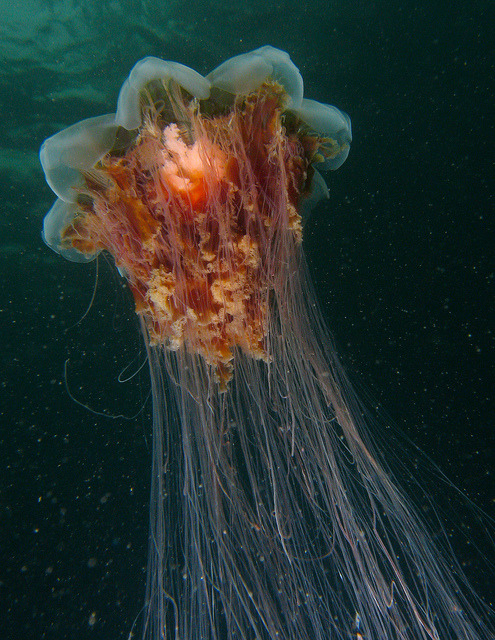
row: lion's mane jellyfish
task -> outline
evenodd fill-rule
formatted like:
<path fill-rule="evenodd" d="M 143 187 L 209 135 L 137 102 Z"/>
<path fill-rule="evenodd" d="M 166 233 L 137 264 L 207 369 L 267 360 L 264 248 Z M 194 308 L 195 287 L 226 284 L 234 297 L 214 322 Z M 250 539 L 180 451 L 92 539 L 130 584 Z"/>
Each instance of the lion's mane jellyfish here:
<path fill-rule="evenodd" d="M 319 170 L 336 170 L 347 158 L 352 135 L 349 117 L 334 107 L 303 99 L 303 78 L 285 52 L 267 47 L 230 59 L 205 77 L 178 63 L 147 58 L 136 64 L 121 90 L 116 113 L 85 120 L 45 140 L 40 155 L 47 182 L 59 198 L 44 220 L 43 238 L 50 247 L 70 260 L 86 262 L 106 250 L 132 290 L 149 357 L 153 398 L 153 454 L 150 547 L 143 638 L 235 640 L 422 639 L 463 640 L 488 637 L 478 605 L 472 609 L 459 588 L 470 589 L 437 550 L 406 498 L 385 472 L 362 421 L 360 408 L 340 367 L 314 301 L 302 251 L 303 213 L 328 191 Z"/>

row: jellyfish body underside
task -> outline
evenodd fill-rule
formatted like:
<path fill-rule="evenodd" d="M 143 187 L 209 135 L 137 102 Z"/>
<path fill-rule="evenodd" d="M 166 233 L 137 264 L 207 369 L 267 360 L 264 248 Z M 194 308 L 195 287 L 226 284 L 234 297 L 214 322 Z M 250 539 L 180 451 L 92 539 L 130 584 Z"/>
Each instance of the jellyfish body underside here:
<path fill-rule="evenodd" d="M 302 251 L 303 207 L 328 193 L 318 170 L 337 169 L 347 157 L 352 135 L 348 116 L 334 107 L 304 99 L 302 78 L 288 55 L 268 46 L 225 62 L 205 78 L 185 66 L 148 57 L 136 65 L 120 92 L 117 113 L 82 122 L 47 140 L 40 153 L 47 180 L 59 198 L 45 219 L 44 238 L 49 246 L 71 260 L 86 262 L 103 250 L 111 254 L 133 294 L 149 356 L 153 396 L 153 455 L 150 546 L 144 633 L 145 638 L 318 640 L 351 638 L 390 639 L 483 638 L 483 622 L 459 593 L 458 584 L 405 498 L 385 473 L 360 421 L 361 410 L 340 367 L 314 301 Z"/>

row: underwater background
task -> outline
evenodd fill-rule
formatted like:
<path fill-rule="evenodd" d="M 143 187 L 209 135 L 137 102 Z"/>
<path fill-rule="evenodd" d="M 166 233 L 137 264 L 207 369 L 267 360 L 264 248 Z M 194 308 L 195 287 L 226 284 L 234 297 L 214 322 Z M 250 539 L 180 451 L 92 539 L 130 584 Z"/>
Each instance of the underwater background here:
<path fill-rule="evenodd" d="M 104 258 L 88 266 L 68 263 L 44 246 L 40 236 L 42 220 L 54 200 L 39 167 L 38 148 L 46 137 L 83 118 L 114 111 L 119 88 L 137 59 L 150 55 L 181 62 L 204 74 L 231 56 L 268 44 L 288 51 L 304 78 L 306 95 L 346 110 L 352 118 L 354 140 L 346 165 L 328 176 L 330 200 L 318 206 L 305 228 L 306 252 L 322 307 L 349 375 L 377 418 L 374 428 L 382 450 L 398 454 L 445 514 L 452 544 L 475 588 L 494 605 L 493 552 L 483 534 L 483 522 L 429 470 L 435 465 L 479 507 L 494 517 L 494 248 L 493 187 L 494 143 L 493 29 L 495 9 L 492 1 L 437 2 L 345 1 L 328 2 L 126 1 L 26 0 L 19 6 L 0 1 L 0 359 L 0 637 L 12 639 L 126 639 L 143 604 L 146 572 L 151 433 L 149 382 L 136 316 L 124 282 Z M 407 488 L 411 479 L 398 468 L 396 480 Z M 471 551 L 476 544 L 485 555 L 485 562 Z M 413 495 L 427 516 L 427 502 Z M 432 460 L 429 464 L 414 444 Z"/>

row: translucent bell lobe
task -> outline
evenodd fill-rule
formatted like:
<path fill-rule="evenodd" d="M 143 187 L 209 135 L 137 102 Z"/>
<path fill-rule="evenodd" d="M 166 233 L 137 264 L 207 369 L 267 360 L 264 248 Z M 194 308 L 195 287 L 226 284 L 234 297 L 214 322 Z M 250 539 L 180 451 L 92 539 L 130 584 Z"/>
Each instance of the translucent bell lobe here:
<path fill-rule="evenodd" d="M 335 107 L 312 100 L 307 99 L 303 99 L 300 108 L 293 110 L 303 122 L 320 135 L 335 141 L 340 148 L 333 157 L 326 157 L 324 161 L 318 164 L 318 168 L 325 170 L 336 170 L 343 164 L 349 153 L 352 136 L 351 121 L 348 115 Z"/>
<path fill-rule="evenodd" d="M 308 219 L 312 211 L 320 201 L 325 200 L 329 198 L 329 192 L 328 187 L 322 175 L 316 169 L 314 172 L 311 183 L 311 188 L 309 192 L 301 201 L 301 208 L 300 212 L 304 220 Z"/>
<path fill-rule="evenodd" d="M 97 254 L 88 254 L 82 253 L 72 247 L 66 247 L 62 245 L 61 233 L 71 224 L 77 212 L 77 204 L 66 202 L 58 198 L 45 217 L 43 223 L 42 237 L 47 246 L 68 260 L 74 262 L 85 263 L 93 260 Z"/>
<path fill-rule="evenodd" d="M 213 86 L 233 94 L 244 95 L 256 90 L 265 80 L 272 78 L 283 86 L 290 99 L 287 107 L 294 110 L 299 108 L 302 102 L 304 85 L 302 77 L 298 69 L 291 60 L 289 55 L 285 52 L 270 46 L 265 46 L 251 52 L 230 58 L 212 71 L 207 77 Z"/>
<path fill-rule="evenodd" d="M 84 120 L 65 129 L 45 140 L 40 150 L 40 159 L 48 185 L 60 199 L 66 202 L 74 202 L 77 195 L 75 188 L 83 185 L 82 171 L 91 169 L 113 146 L 117 129 L 114 114 L 105 115 Z"/>
<path fill-rule="evenodd" d="M 142 123 L 140 103 L 140 93 L 149 82 L 160 79 L 173 79 L 179 84 L 190 94 L 199 99 L 205 99 L 209 97 L 211 85 L 207 79 L 192 69 L 182 64 L 153 57 L 147 57 L 137 63 L 124 83 L 119 94 L 117 106 L 116 123 L 128 130 L 137 129 Z"/>

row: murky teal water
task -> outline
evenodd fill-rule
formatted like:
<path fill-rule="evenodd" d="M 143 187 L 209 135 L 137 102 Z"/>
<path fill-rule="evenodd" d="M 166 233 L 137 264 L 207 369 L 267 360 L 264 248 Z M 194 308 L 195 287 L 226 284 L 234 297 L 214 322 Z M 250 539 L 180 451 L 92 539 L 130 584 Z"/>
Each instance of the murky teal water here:
<path fill-rule="evenodd" d="M 36 154 L 43 139 L 75 121 L 114 110 L 118 89 L 135 61 L 148 54 L 179 61 L 205 73 L 226 58 L 268 43 L 288 51 L 303 74 L 309 96 L 343 107 L 352 116 L 354 140 L 347 164 L 330 179 L 331 200 L 316 210 L 306 229 L 307 250 L 321 301 L 352 379 L 364 386 L 405 433 L 480 507 L 493 513 L 494 410 L 493 381 L 493 213 L 491 172 L 493 159 L 492 78 L 488 57 L 493 6 L 487 2 L 464 2 L 453 11 L 442 1 L 420 8 L 415 3 L 367 2 L 314 2 L 308 7 L 290 2 L 168 2 L 55 2 L 28 0 L 19 7 L 3 2 L 0 8 L 0 175 L 2 203 L 0 222 L 0 333 L 1 355 L 0 436 L 3 463 L 0 481 L 0 628 L 8 639 L 126 638 L 143 602 L 147 545 L 150 431 L 146 368 L 125 385 L 117 381 L 137 371 L 144 360 L 130 298 L 105 261 L 101 259 L 94 305 L 81 323 L 95 287 L 95 268 L 66 263 L 41 244 L 41 220 L 54 199 L 43 179 Z M 493 580 L 456 533 L 452 540 L 477 589 L 493 598 Z M 64 390 L 64 364 L 68 358 L 67 379 L 72 396 L 98 413 L 136 415 L 132 420 L 104 418 L 77 405 Z M 455 522 L 483 546 L 472 517 L 460 511 Z M 434 483 L 425 487 L 439 500 Z"/>

